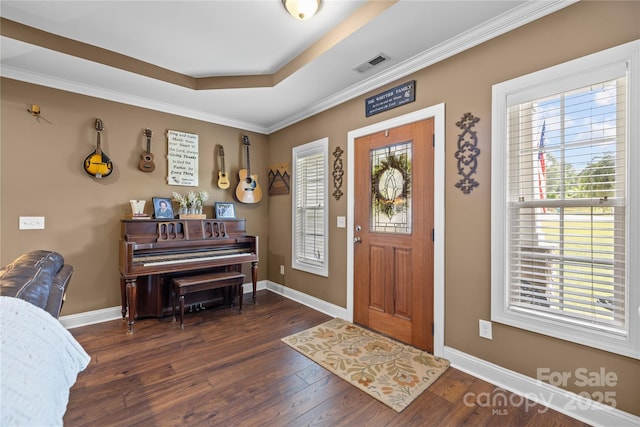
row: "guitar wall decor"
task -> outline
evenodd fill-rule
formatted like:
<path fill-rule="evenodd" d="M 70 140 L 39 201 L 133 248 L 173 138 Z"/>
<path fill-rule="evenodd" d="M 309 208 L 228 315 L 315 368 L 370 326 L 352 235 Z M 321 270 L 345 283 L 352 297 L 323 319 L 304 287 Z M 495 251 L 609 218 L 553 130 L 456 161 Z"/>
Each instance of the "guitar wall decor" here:
<path fill-rule="evenodd" d="M 97 132 L 97 140 L 96 149 L 84 159 L 84 169 L 86 173 L 96 178 L 101 178 L 109 176 L 113 170 L 113 164 L 107 155 L 101 150 L 101 136 L 100 132 L 104 129 L 101 119 L 97 118 L 95 122 L 95 128 Z"/>
<path fill-rule="evenodd" d="M 224 150 L 222 145 L 218 145 L 218 154 L 221 160 L 221 169 L 218 173 L 218 180 L 217 184 L 219 188 L 224 189 L 228 189 L 230 185 L 225 166 L 224 154 Z"/>
<path fill-rule="evenodd" d="M 148 128 L 144 132 L 146 139 L 146 151 L 141 154 L 141 159 L 139 163 L 139 169 L 144 172 L 151 172 L 155 170 L 155 165 L 153 161 L 155 156 L 150 152 L 150 146 L 152 135 L 152 130 Z"/>
<path fill-rule="evenodd" d="M 243 135 L 242 138 L 246 151 L 247 168 L 239 170 L 239 177 L 240 181 L 236 189 L 236 196 L 239 201 L 243 203 L 256 203 L 260 201 L 262 197 L 262 191 L 257 180 L 257 175 L 252 175 L 250 165 L 250 154 L 249 150 L 250 142 L 248 136 Z"/>

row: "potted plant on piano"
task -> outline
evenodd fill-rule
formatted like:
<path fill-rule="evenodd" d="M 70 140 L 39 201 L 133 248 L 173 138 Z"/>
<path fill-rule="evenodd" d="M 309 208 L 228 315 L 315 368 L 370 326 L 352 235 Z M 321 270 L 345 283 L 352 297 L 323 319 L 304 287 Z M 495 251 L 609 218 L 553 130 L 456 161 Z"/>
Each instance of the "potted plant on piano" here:
<path fill-rule="evenodd" d="M 196 191 L 191 191 L 185 195 L 173 191 L 173 201 L 179 205 L 179 218 L 184 219 L 205 219 L 206 215 L 202 211 L 204 205 L 209 197 L 207 191 L 194 192 Z"/>

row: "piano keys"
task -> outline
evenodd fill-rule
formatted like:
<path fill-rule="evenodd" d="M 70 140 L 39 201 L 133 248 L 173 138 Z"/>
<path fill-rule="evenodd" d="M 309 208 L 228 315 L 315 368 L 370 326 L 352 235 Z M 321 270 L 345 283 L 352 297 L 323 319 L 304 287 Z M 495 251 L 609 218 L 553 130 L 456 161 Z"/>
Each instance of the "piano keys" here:
<path fill-rule="evenodd" d="M 203 251 L 205 252 L 200 252 L 184 254 L 171 254 L 155 256 L 139 257 L 135 258 L 137 262 L 141 262 L 144 267 L 184 263 L 196 261 L 206 261 L 215 260 L 223 258 L 228 259 L 239 256 L 243 256 L 246 252 L 240 252 L 220 251 L 224 253 L 216 253 L 216 251 Z"/>
<path fill-rule="evenodd" d="M 129 333 L 133 333 L 133 326 L 137 317 L 148 316 L 162 317 L 170 311 L 169 284 L 171 278 L 177 275 L 196 274 L 205 271 L 241 271 L 242 264 L 250 264 L 254 304 L 256 299 L 258 256 L 258 237 L 246 235 L 246 223 L 244 219 L 154 219 L 144 220 L 122 219 L 121 224 L 121 235 L 119 249 L 119 264 L 121 279 L 122 319 L 128 315 Z"/>

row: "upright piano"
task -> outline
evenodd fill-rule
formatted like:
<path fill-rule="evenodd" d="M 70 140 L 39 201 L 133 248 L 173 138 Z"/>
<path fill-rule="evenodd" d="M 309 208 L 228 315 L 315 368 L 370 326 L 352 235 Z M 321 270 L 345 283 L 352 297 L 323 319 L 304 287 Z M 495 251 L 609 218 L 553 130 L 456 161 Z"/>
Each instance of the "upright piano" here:
<path fill-rule="evenodd" d="M 129 333 L 133 333 L 134 322 L 137 317 L 150 316 L 160 317 L 166 314 L 170 308 L 169 299 L 169 284 L 171 276 L 208 271 L 240 271 L 243 264 L 250 263 L 254 304 L 256 299 L 256 293 L 258 260 L 258 237 L 246 234 L 246 219 L 122 219 L 121 224 L 121 236 L 119 244 L 119 264 L 123 320 L 128 313 Z"/>

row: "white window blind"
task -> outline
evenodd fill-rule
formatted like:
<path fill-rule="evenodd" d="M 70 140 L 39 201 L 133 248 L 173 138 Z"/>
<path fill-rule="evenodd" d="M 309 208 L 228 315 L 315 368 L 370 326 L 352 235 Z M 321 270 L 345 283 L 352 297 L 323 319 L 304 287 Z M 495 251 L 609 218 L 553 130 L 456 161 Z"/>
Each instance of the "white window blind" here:
<path fill-rule="evenodd" d="M 327 247 L 328 237 L 327 226 L 328 222 L 327 201 L 327 178 L 328 162 L 327 158 L 328 140 L 327 138 L 297 147 L 293 151 L 294 166 L 293 175 L 294 188 L 293 203 L 293 246 L 292 267 L 327 276 Z"/>
<path fill-rule="evenodd" d="M 508 107 L 508 198 L 510 230 L 508 249 L 510 255 L 508 302 L 511 309 L 530 311 L 569 322 L 587 323 L 591 326 L 626 335 L 626 217 L 626 76 Z"/>
<path fill-rule="evenodd" d="M 640 230 L 636 219 L 640 216 L 640 154 L 637 123 L 639 94 L 640 42 L 630 43 L 493 86 L 492 144 L 492 320 L 513 326 L 633 357 L 640 358 L 640 291 L 637 285 L 639 279 Z"/>

